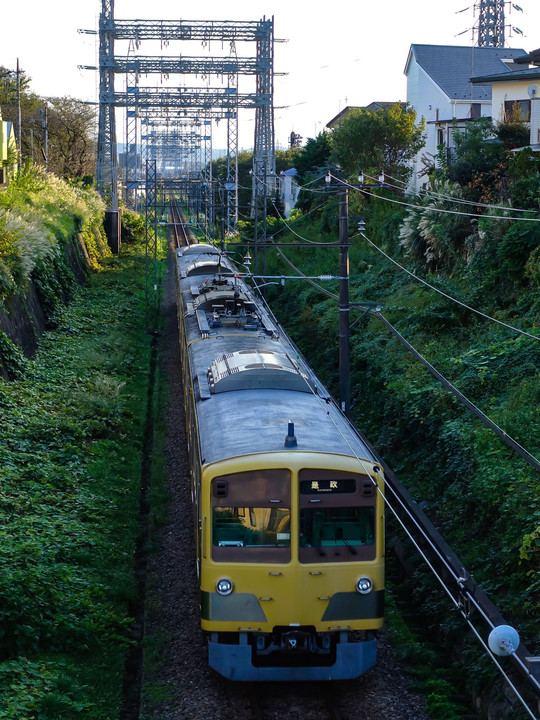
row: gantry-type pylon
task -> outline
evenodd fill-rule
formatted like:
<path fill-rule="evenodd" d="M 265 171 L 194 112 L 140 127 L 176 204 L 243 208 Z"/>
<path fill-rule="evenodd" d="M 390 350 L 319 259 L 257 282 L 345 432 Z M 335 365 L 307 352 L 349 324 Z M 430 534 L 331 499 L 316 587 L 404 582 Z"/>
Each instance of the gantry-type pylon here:
<path fill-rule="evenodd" d="M 255 126 L 253 172 L 253 209 L 257 214 L 258 198 L 272 191 L 275 174 L 275 151 L 273 109 L 274 37 L 273 20 L 245 21 L 114 20 L 114 0 L 103 0 L 99 26 L 100 42 L 99 70 L 100 76 L 97 183 L 102 195 L 114 206 L 118 196 L 116 153 L 115 107 L 126 107 L 126 190 L 128 202 L 139 186 L 138 127 L 142 119 L 161 119 L 162 123 L 197 113 L 199 123 L 205 123 L 200 150 L 200 163 L 211 167 L 211 119 L 218 118 L 227 120 L 228 165 L 226 187 L 228 202 L 227 225 L 233 226 L 238 216 L 237 196 L 238 112 L 246 108 L 255 109 Z M 228 57 L 152 56 L 137 54 L 142 40 L 160 40 L 163 46 L 174 40 L 197 40 L 209 44 L 214 41 L 229 43 L 231 51 Z M 149 73 L 159 74 L 164 78 L 174 75 L 197 75 L 227 78 L 227 87 L 192 87 L 178 86 L 142 87 L 138 78 Z M 241 74 L 256 77 L 255 92 L 239 92 L 238 78 Z M 240 42 L 255 43 L 255 57 L 237 56 L 235 45 Z M 116 56 L 114 45 L 116 40 L 129 40 L 128 55 Z M 114 85 L 114 76 L 121 73 L 126 75 L 126 92 L 116 92 Z M 147 138 L 149 133 L 140 131 L 141 139 Z M 207 171 L 203 181 L 212 183 Z"/>

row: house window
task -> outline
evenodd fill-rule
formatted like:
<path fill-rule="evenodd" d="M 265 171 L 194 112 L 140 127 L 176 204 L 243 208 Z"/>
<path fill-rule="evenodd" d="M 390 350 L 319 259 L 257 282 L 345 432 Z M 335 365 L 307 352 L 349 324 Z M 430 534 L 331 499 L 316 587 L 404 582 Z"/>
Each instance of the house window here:
<path fill-rule="evenodd" d="M 444 144 L 444 129 L 440 128 L 438 129 L 437 130 L 437 145 L 441 145 Z"/>
<path fill-rule="evenodd" d="M 481 104 L 479 103 L 472 103 L 470 107 L 470 117 L 473 118 L 477 118 L 481 117 Z"/>
<path fill-rule="evenodd" d="M 529 122 L 530 120 L 531 107 L 530 100 L 509 100 L 504 102 L 504 107 L 505 121 L 509 122 L 515 120 L 520 120 Z"/>

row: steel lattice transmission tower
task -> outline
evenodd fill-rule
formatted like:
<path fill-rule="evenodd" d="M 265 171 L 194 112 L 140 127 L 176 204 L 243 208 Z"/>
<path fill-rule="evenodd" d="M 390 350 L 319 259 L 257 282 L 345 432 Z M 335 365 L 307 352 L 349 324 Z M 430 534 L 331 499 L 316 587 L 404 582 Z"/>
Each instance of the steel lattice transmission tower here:
<path fill-rule="evenodd" d="M 505 40 L 505 0 L 478 0 L 475 5 L 475 9 L 478 13 L 478 47 L 503 47 Z"/>
<path fill-rule="evenodd" d="M 102 0 L 102 10 L 99 21 L 99 115 L 96 178 L 97 189 L 112 210 L 116 210 L 118 206 L 117 152 L 114 97 L 114 0 Z"/>
<path fill-rule="evenodd" d="M 275 189 L 275 158 L 274 135 L 273 90 L 274 29 L 272 20 L 263 19 L 259 24 L 258 31 L 257 54 L 257 62 L 262 71 L 257 74 L 257 94 L 260 99 L 260 103 L 257 108 L 255 118 L 255 142 L 253 164 L 254 164 L 253 205 L 256 217 L 258 213 L 257 203 L 259 197 L 266 197 L 273 194 Z"/>

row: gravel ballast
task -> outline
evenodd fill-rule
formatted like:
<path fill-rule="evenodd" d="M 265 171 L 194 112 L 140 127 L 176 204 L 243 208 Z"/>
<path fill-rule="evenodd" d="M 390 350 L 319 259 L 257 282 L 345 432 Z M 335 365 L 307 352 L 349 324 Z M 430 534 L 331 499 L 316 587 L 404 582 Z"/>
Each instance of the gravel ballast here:
<path fill-rule="evenodd" d="M 199 605 L 190 492 L 190 475 L 187 451 L 176 311 L 174 274 L 171 256 L 164 286 L 163 312 L 165 327 L 159 341 L 160 365 L 168 380 L 166 463 L 166 486 L 170 497 L 166 524 L 154 531 L 147 564 L 143 684 L 143 693 L 140 718 L 150 720 L 247 720 L 251 718 L 251 688 L 243 684 L 229 682 L 208 667 L 206 641 L 199 624 Z M 410 690 L 412 679 L 398 663 L 386 634 L 383 630 L 379 635 L 377 666 L 355 681 L 337 683 L 333 686 L 343 717 L 352 720 L 427 720 L 424 698 Z M 309 683 L 280 684 L 266 685 L 262 693 L 264 718 L 284 720 L 326 720 L 328 715 L 317 687 Z"/>

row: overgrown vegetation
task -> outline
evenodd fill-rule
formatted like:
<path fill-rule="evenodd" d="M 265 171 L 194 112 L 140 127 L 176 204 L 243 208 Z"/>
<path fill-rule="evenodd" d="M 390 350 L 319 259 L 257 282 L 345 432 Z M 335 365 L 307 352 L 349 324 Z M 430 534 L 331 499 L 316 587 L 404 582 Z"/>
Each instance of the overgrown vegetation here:
<path fill-rule="evenodd" d="M 142 430 L 145 414 L 150 343 L 143 329 L 144 252 L 133 248 L 127 256 L 111 262 L 83 291 L 78 291 L 69 308 L 58 311 L 57 328 L 46 335 L 38 355 L 26 363 L 24 379 L 0 383 L 1 440 L 0 543 L 0 718 L 117 718 L 120 705 L 124 658 L 129 643 L 127 605 L 134 595 L 133 558 L 138 515 Z"/>
<path fill-rule="evenodd" d="M 42 168 L 29 166 L 21 170 L 0 194 L 0 306 L 10 294 L 25 291 L 29 280 L 33 279 L 44 294 L 44 306 L 53 305 L 62 298 L 62 290 L 58 287 L 49 287 L 54 280 L 47 271 L 55 265 L 58 276 L 65 272 L 65 260 L 66 246 L 75 239 L 78 233 L 82 234 L 91 263 L 96 270 L 104 258 L 111 255 L 103 231 L 104 206 L 98 195 L 92 190 L 69 184 L 47 173 Z"/>
<path fill-rule="evenodd" d="M 0 196 L 0 266 L 2 273 L 2 298 L 8 311 L 12 292 L 22 294 L 31 280 L 52 328 L 47 332 L 35 357 L 29 360 L 4 333 L 0 333 L 0 355 L 12 381 L 0 381 L 0 719 L 56 720 L 80 717 L 108 720 L 119 715 L 126 653 L 130 645 L 129 605 L 135 596 L 134 555 L 138 522 L 142 443 L 148 391 L 150 340 L 144 332 L 144 287 L 145 261 L 139 217 L 127 212 L 125 220 L 133 231 L 119 258 L 112 258 L 102 232 L 103 205 L 94 192 L 71 186 L 35 168 L 21 172 Z M 84 240 L 88 259 L 96 271 L 83 289 L 77 284 L 68 262 L 69 248 L 78 247 L 77 234 Z"/>
<path fill-rule="evenodd" d="M 537 620 L 540 614 L 540 483 L 537 472 L 467 411 L 389 333 L 375 317 L 367 315 L 354 325 L 351 338 L 352 417 L 415 495 L 498 607 L 520 632 L 529 649 L 538 654 Z M 527 149 L 511 156 L 504 144 L 485 143 L 489 134 L 481 122 L 459 137 L 452 165 L 442 164 L 431 179 L 431 192 L 414 197 L 374 189 L 369 199 L 350 190 L 350 216 L 366 218 L 366 236 L 381 250 L 445 293 L 493 317 L 538 337 L 540 300 L 540 258 L 538 161 Z M 381 303 L 385 317 L 434 365 L 470 399 L 533 455 L 539 456 L 540 346 L 537 340 L 497 325 L 428 289 L 394 265 L 356 231 L 356 224 L 351 223 L 351 300 Z M 338 304 L 310 284 L 290 281 L 282 288 L 268 287 L 269 302 L 337 397 L 338 381 Z M 318 249 L 312 243 L 337 240 L 337 202 L 320 194 L 322 182 L 314 171 L 302 194 L 302 212 L 293 220 L 294 235 L 283 223 L 271 233 L 282 242 L 298 242 L 298 234 L 312 241 L 308 246 L 282 251 L 304 275 L 336 274 L 339 258 L 330 249 Z M 464 627 L 426 569 L 419 567 L 411 584 L 412 597 L 428 629 L 445 639 L 449 647 L 463 645 Z M 468 659 L 468 683 L 479 683 L 492 671 L 474 641 L 464 654 Z M 268 275 L 296 274 L 278 252 L 266 254 Z M 512 210 L 491 209 L 479 203 L 505 205 Z M 338 283 L 325 283 L 325 288 L 337 295 Z M 417 206 L 408 209 L 394 200 Z M 441 213 L 444 209 L 466 214 Z"/>

